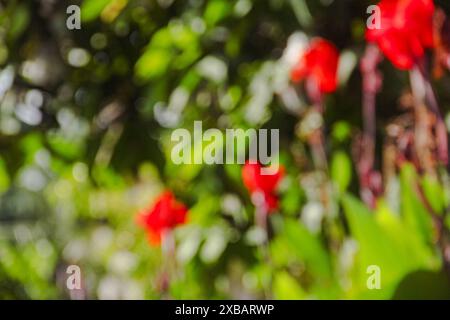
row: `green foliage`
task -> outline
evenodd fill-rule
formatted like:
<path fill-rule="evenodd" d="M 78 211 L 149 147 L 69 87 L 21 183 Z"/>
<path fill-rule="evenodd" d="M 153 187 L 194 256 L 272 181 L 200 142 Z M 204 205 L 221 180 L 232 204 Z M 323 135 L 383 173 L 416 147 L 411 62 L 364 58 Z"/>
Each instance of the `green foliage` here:
<path fill-rule="evenodd" d="M 433 232 L 432 220 L 431 219 L 430 214 L 424 206 L 417 193 L 420 182 L 414 169 L 411 165 L 407 165 L 402 168 L 400 176 L 401 190 L 401 207 L 402 214 L 405 218 L 406 222 L 410 227 L 414 233 L 423 238 L 423 240 L 429 243 L 432 242 Z M 433 198 L 433 204 L 435 204 L 439 201 L 436 194 Z"/>
<path fill-rule="evenodd" d="M 10 184 L 10 180 L 9 176 L 4 160 L 0 158 L 0 193 L 2 193 L 8 189 Z"/>
<path fill-rule="evenodd" d="M 84 284 L 83 292 L 88 299 L 189 299 L 264 298 L 287 299 L 387 299 L 415 298 L 410 292 L 425 293 L 419 298 L 444 297 L 448 288 L 442 269 L 441 249 L 437 241 L 436 216 L 444 219 L 444 228 L 450 229 L 448 181 L 417 171 L 412 164 L 386 169 L 391 188 L 372 210 L 355 197 L 359 189 L 351 143 L 361 128 L 361 82 L 356 63 L 364 49 L 364 11 L 373 1 L 240 0 L 182 1 L 158 0 L 108 0 L 52 1 L 16 0 L 0 4 L 0 299 L 73 299 L 65 284 L 67 265 L 80 265 Z M 208 165 L 175 165 L 171 160 L 173 129 L 184 128 L 191 132 L 195 120 L 202 120 L 205 128 L 280 129 L 280 162 L 285 169 L 285 177 L 278 187 L 279 209 L 270 214 L 267 233 L 256 221 L 256 208 L 242 181 L 242 164 Z M 329 39 L 346 53 L 345 72 L 337 93 L 326 97 L 324 120 L 328 170 L 315 170 L 310 147 L 300 132 L 309 104 L 301 85 L 292 86 L 283 53 L 290 36 L 299 31 Z M 149 245 L 145 232 L 136 223 L 136 214 L 150 206 L 162 190 L 170 189 L 189 209 L 188 222 L 174 231 L 175 251 Z M 396 72 L 386 61 L 382 71 L 386 73 L 377 113 L 382 126 L 394 117 L 400 93 L 410 86 L 404 73 Z M 78 3 L 81 8 L 82 30 L 66 30 L 66 6 Z M 381 289 L 369 290 L 367 267 L 374 265 L 381 267 Z M 444 106 L 448 104 L 448 74 L 437 91 Z M 197 141 L 191 145 L 193 155 L 202 154 L 207 146 Z M 379 130 L 378 135 L 387 136 L 386 130 Z"/>
<path fill-rule="evenodd" d="M 344 210 L 349 223 L 351 233 L 358 243 L 358 251 L 355 265 L 354 274 L 358 284 L 352 294 L 357 298 L 390 298 L 401 279 L 411 272 L 419 270 L 435 269 L 439 267 L 432 250 L 417 232 L 414 232 L 408 224 L 407 217 L 400 217 L 391 212 L 385 204 L 380 204 L 377 212 L 372 212 L 352 196 L 346 195 L 343 199 Z M 367 278 L 366 269 L 372 265 L 378 266 L 382 271 L 381 290 L 367 290 L 366 282 Z"/>
<path fill-rule="evenodd" d="M 338 187 L 341 192 L 345 191 L 348 187 L 351 181 L 352 177 L 352 168 L 351 161 L 349 157 L 346 153 L 342 151 L 337 151 L 333 156 L 331 163 L 331 176 L 333 180 L 337 183 Z"/>
<path fill-rule="evenodd" d="M 113 2 L 113 0 L 85 0 L 87 1 L 83 1 L 81 8 L 82 17 L 82 21 L 87 22 L 97 19 L 101 13 L 109 3 Z"/>

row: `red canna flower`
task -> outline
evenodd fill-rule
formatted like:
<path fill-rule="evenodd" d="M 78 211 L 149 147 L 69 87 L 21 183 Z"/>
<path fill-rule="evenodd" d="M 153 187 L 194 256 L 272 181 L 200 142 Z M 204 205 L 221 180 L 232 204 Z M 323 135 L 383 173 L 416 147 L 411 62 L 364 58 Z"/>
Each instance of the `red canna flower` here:
<path fill-rule="evenodd" d="M 270 212 L 278 208 L 278 199 L 275 193 L 277 187 L 284 175 L 284 168 L 280 167 L 276 173 L 271 175 L 263 175 L 261 172 L 262 166 L 258 163 L 251 163 L 247 161 L 242 170 L 242 176 L 244 185 L 252 196 L 258 192 L 263 195 L 264 204 Z"/>
<path fill-rule="evenodd" d="M 415 65 L 416 61 L 424 55 L 425 49 L 433 47 L 433 17 L 435 9 L 433 0 L 382 0 L 378 5 L 381 12 L 380 29 L 369 29 L 365 32 L 367 41 L 376 43 L 387 58 L 398 68 L 404 70 L 409 70 Z"/>
<path fill-rule="evenodd" d="M 188 211 L 188 210 L 182 203 L 177 201 L 173 193 L 169 191 L 166 191 L 160 195 L 152 206 L 138 214 L 137 223 L 141 226 L 146 229 L 150 243 L 154 245 L 160 245 L 162 237 L 165 232 L 174 228 L 178 225 L 185 223 Z"/>
<path fill-rule="evenodd" d="M 317 88 L 321 94 L 334 92 L 337 87 L 337 72 L 339 56 L 338 49 L 330 42 L 321 38 L 317 38 L 312 41 L 307 49 L 303 52 L 301 54 L 298 61 L 291 71 L 291 81 L 298 82 L 305 80 L 309 83 L 313 83 Z"/>

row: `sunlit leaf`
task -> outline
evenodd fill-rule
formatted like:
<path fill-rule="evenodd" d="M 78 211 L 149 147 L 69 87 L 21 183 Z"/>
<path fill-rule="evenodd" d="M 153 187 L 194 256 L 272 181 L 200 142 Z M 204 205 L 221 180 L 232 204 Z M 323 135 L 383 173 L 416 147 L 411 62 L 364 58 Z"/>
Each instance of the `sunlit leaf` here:
<path fill-rule="evenodd" d="M 7 30 L 8 34 L 11 39 L 15 39 L 21 35 L 25 30 L 29 23 L 30 18 L 29 9 L 25 4 L 17 6 L 13 11 L 11 19 L 11 25 L 9 29 Z"/>
<path fill-rule="evenodd" d="M 284 300 L 298 300 L 303 299 L 307 297 L 307 295 L 296 280 L 295 278 L 294 278 L 286 272 L 280 272 L 274 275 L 273 286 L 274 298 Z"/>
<path fill-rule="evenodd" d="M 103 10 L 109 3 L 113 1 L 114 0 L 86 0 L 82 2 L 81 9 L 81 20 L 84 22 L 88 22 L 94 20 L 100 15 Z"/>
<path fill-rule="evenodd" d="M 349 223 L 351 234 L 358 244 L 357 260 L 353 271 L 354 281 L 353 296 L 363 298 L 387 298 L 391 297 L 400 280 L 407 274 L 415 270 L 431 268 L 433 264 L 431 253 L 427 252 L 426 246 L 421 239 L 409 234 L 410 229 L 382 207 L 379 213 L 370 212 L 360 201 L 347 194 L 343 199 L 344 210 Z M 368 271 L 370 266 L 375 266 L 381 270 L 381 288 L 377 290 L 369 290 L 367 283 L 369 276 Z"/>
<path fill-rule="evenodd" d="M 7 190 L 8 189 L 10 184 L 10 180 L 8 172 L 4 161 L 0 156 L 0 194 Z"/>
<path fill-rule="evenodd" d="M 308 266 L 308 270 L 314 274 L 320 279 L 327 281 L 330 281 L 331 277 L 331 261 L 323 245 L 317 237 L 309 232 L 300 222 L 291 219 L 287 219 L 284 225 L 283 236 L 285 236 L 289 243 L 292 253 L 296 254 Z"/>
<path fill-rule="evenodd" d="M 349 157 L 345 152 L 341 151 L 336 151 L 333 155 L 331 162 L 331 174 L 333 181 L 337 184 L 339 189 L 341 192 L 345 191 L 348 187 L 351 181 L 352 177 L 352 165 L 351 161 Z"/>
<path fill-rule="evenodd" d="M 229 1 L 223 0 L 212 0 L 214 1 L 209 1 L 206 9 L 204 15 L 205 21 L 206 21 L 208 25 L 213 26 L 228 15 L 231 11 L 231 5 Z"/>
<path fill-rule="evenodd" d="M 417 188 L 419 187 L 420 182 L 413 166 L 409 164 L 407 164 L 402 167 L 400 175 L 401 193 L 401 212 L 405 220 L 414 231 L 421 235 L 424 240 L 430 243 L 432 242 L 433 234 L 433 227 L 431 217 L 431 213 L 426 209 L 419 196 Z"/>

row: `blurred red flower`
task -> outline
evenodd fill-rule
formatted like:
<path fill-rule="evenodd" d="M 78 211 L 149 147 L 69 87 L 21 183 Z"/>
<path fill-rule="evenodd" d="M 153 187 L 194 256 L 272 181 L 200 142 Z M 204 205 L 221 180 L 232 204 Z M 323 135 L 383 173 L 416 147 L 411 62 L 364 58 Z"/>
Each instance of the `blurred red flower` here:
<path fill-rule="evenodd" d="M 249 193 L 253 196 L 259 192 L 263 195 L 264 204 L 270 213 L 278 208 L 278 199 L 275 193 L 277 187 L 284 175 L 284 168 L 280 166 L 276 173 L 271 175 L 263 175 L 261 171 L 263 167 L 260 163 L 251 163 L 247 161 L 242 170 L 242 174 L 243 182 Z"/>
<path fill-rule="evenodd" d="M 291 71 L 291 81 L 298 82 L 305 80 L 314 84 L 320 92 L 321 94 L 334 92 L 337 87 L 337 72 L 339 56 L 338 49 L 330 42 L 321 38 L 317 38 L 312 41 L 307 49 L 301 53 L 298 61 Z"/>
<path fill-rule="evenodd" d="M 424 55 L 425 49 L 433 47 L 433 16 L 435 9 L 433 0 L 382 0 L 378 5 L 381 12 L 380 29 L 369 29 L 365 32 L 367 41 L 376 43 L 387 58 L 398 68 L 404 70 L 409 70 L 415 65 L 416 61 Z"/>
<path fill-rule="evenodd" d="M 159 196 L 151 207 L 140 212 L 137 217 L 137 223 L 141 226 L 146 229 L 150 243 L 154 245 L 159 245 L 161 241 L 164 232 L 173 229 L 178 225 L 186 222 L 188 210 L 181 202 L 177 201 L 173 193 L 169 191 L 166 191 Z"/>

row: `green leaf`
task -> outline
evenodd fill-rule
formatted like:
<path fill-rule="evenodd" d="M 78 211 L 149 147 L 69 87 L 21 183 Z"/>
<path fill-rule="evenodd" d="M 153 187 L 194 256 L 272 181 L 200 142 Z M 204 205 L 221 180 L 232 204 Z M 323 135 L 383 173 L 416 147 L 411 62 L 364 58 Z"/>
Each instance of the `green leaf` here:
<path fill-rule="evenodd" d="M 16 7 L 12 7 L 15 9 L 12 12 L 11 20 L 11 24 L 9 28 L 7 30 L 9 38 L 13 40 L 17 38 L 24 32 L 28 25 L 30 20 L 29 8 L 25 5 L 20 5 Z"/>
<path fill-rule="evenodd" d="M 220 197 L 215 196 L 207 194 L 200 195 L 202 200 L 197 202 L 189 211 L 190 212 L 189 217 L 189 222 L 203 226 L 210 226 L 217 222 L 217 214 L 220 207 L 216 204 L 220 203 Z"/>
<path fill-rule="evenodd" d="M 374 265 L 378 266 L 383 270 L 382 287 L 384 288 L 395 279 L 397 271 L 396 272 L 395 254 L 392 247 L 379 225 L 375 221 L 373 213 L 354 197 L 349 195 L 345 195 L 342 200 L 344 211 L 350 227 L 351 235 L 358 243 L 358 248 L 357 261 L 355 271 L 355 275 L 357 291 L 362 290 L 363 292 L 367 281 L 366 270 L 369 266 Z"/>
<path fill-rule="evenodd" d="M 340 192 L 344 192 L 348 187 L 351 181 L 352 177 L 352 166 L 351 161 L 349 157 L 345 152 L 341 151 L 337 151 L 333 156 L 331 163 L 331 175 L 333 180 L 338 186 Z"/>
<path fill-rule="evenodd" d="M 398 247 L 397 262 L 400 266 L 402 263 L 404 268 L 408 268 L 409 265 L 414 265 L 421 266 L 428 269 L 439 268 L 439 260 L 434 256 L 432 247 L 423 241 L 420 235 L 416 233 L 398 216 L 393 213 L 384 202 L 380 200 L 376 212 L 375 218 L 377 222 L 394 244 Z"/>
<path fill-rule="evenodd" d="M 391 297 L 399 281 L 407 274 L 416 270 L 437 267 L 434 263 L 432 254 L 427 248 L 421 237 L 417 237 L 403 221 L 393 215 L 382 203 L 377 213 L 372 212 L 363 204 L 353 196 L 345 195 L 342 200 L 344 211 L 349 224 L 351 234 L 358 244 L 358 251 L 353 272 L 353 287 L 350 293 L 351 297 L 356 298 L 386 299 Z M 368 290 L 367 285 L 368 275 L 367 268 L 373 265 L 378 266 L 381 271 L 381 290 Z"/>
<path fill-rule="evenodd" d="M 275 274 L 273 282 L 273 291 L 275 299 L 286 300 L 296 300 L 305 299 L 307 296 L 306 292 L 304 291 L 295 278 L 293 278 L 288 272 L 282 271 Z"/>
<path fill-rule="evenodd" d="M 82 2 L 81 11 L 81 20 L 84 22 L 89 22 L 95 20 L 100 15 L 103 10 L 112 0 L 86 0 Z"/>
<path fill-rule="evenodd" d="M 229 1 L 225 0 L 214 0 L 209 2 L 204 14 L 204 18 L 207 23 L 209 26 L 213 26 L 223 19 L 228 16 L 231 11 L 231 5 Z"/>
<path fill-rule="evenodd" d="M 433 209 L 436 213 L 440 214 L 444 211 L 445 205 L 445 196 L 444 191 L 441 185 L 437 179 L 429 176 L 425 176 L 422 180 L 422 186 L 426 197 Z"/>
<path fill-rule="evenodd" d="M 307 4 L 306 0 L 290 0 L 290 3 L 298 21 L 302 27 L 308 27 L 312 24 L 313 20 L 312 16 Z"/>
<path fill-rule="evenodd" d="M 302 191 L 298 185 L 293 183 L 295 185 L 291 185 L 283 195 L 281 202 L 281 208 L 282 212 L 292 216 L 299 214 L 303 197 Z"/>
<path fill-rule="evenodd" d="M 180 24 L 161 29 L 154 34 L 144 53 L 138 60 L 135 66 L 135 72 L 138 77 L 143 80 L 149 80 L 160 77 L 167 73 L 170 67 L 181 70 L 190 66 L 194 61 L 200 57 L 201 53 L 199 48 L 197 35 L 189 28 Z"/>
<path fill-rule="evenodd" d="M 9 175 L 4 161 L 0 156 L 0 194 L 4 192 L 9 188 L 10 184 L 10 180 Z"/>
<path fill-rule="evenodd" d="M 47 141 L 51 149 L 61 155 L 67 158 L 71 159 L 75 159 L 81 156 L 84 152 L 85 145 L 83 140 L 79 139 L 75 140 L 76 139 L 68 139 L 62 135 L 56 132 L 47 132 Z"/>
<path fill-rule="evenodd" d="M 328 282 L 331 279 L 332 275 L 330 260 L 327 252 L 318 238 L 309 231 L 298 221 L 291 219 L 287 219 L 284 224 L 283 236 L 285 236 L 288 242 L 289 247 L 292 253 L 297 255 L 307 266 L 308 270 L 312 273 L 316 275 L 318 279 L 322 279 Z"/>
<path fill-rule="evenodd" d="M 413 232 L 416 232 L 421 235 L 424 241 L 431 243 L 433 236 L 433 226 L 431 216 L 423 204 L 417 193 L 416 188 L 419 183 L 416 171 L 412 165 L 406 164 L 401 169 L 400 175 L 401 195 L 401 212 L 407 224 L 412 228 Z"/>
<path fill-rule="evenodd" d="M 122 176 L 121 176 L 110 167 L 95 165 L 92 171 L 92 175 L 95 181 L 100 185 L 104 187 L 107 187 L 115 189 L 119 189 L 124 187 L 125 183 Z"/>
<path fill-rule="evenodd" d="M 340 121 L 335 124 L 334 125 L 332 131 L 332 135 L 335 140 L 339 142 L 343 142 L 350 138 L 351 134 L 351 128 L 349 123 L 345 121 Z"/>
<path fill-rule="evenodd" d="M 146 80 L 152 79 L 162 75 L 166 72 L 172 59 L 172 55 L 170 51 L 163 49 L 149 49 L 140 57 L 135 66 L 136 74 L 139 78 Z"/>

